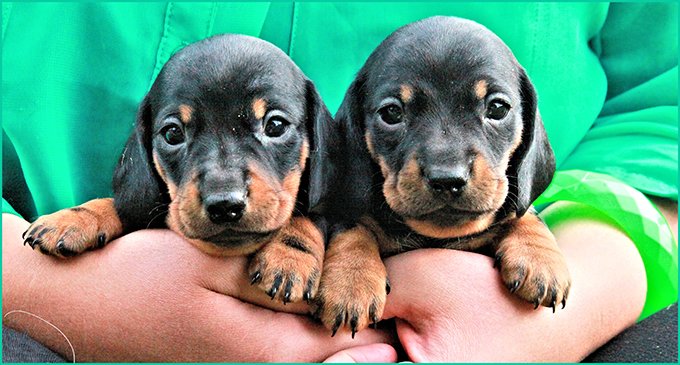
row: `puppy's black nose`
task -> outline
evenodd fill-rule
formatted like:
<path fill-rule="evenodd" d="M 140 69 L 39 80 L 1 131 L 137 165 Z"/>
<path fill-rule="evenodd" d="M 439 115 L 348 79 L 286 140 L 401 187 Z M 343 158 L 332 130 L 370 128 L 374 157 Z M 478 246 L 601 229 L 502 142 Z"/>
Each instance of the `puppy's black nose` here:
<path fill-rule="evenodd" d="M 238 221 L 242 217 L 246 207 L 245 194 L 238 192 L 227 192 L 229 193 L 214 194 L 209 196 L 204 199 L 204 202 L 209 219 L 215 224 L 219 224 Z"/>
<path fill-rule="evenodd" d="M 426 177 L 429 185 L 435 193 L 440 193 L 449 192 L 455 196 L 460 195 L 467 183 L 469 178 L 468 170 L 462 166 L 458 166 L 451 168 L 431 169 Z"/>

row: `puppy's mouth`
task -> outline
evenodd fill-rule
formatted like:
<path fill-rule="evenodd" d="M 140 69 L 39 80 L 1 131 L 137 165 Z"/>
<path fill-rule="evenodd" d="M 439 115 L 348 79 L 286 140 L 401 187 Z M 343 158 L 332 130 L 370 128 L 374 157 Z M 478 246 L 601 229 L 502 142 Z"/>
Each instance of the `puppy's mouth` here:
<path fill-rule="evenodd" d="M 449 226 L 453 224 L 458 224 L 462 223 L 495 213 L 496 209 L 491 208 L 487 209 L 478 209 L 462 208 L 446 205 L 444 206 L 425 213 L 412 216 L 404 216 L 405 219 L 429 222 L 441 226 Z"/>
<path fill-rule="evenodd" d="M 491 213 L 496 210 L 491 208 L 487 209 L 479 209 L 461 208 L 447 205 L 442 208 L 436 210 L 425 214 L 421 216 L 438 216 L 455 217 L 459 216 L 464 217 L 475 217 Z M 418 218 L 417 216 L 413 218 Z"/>
<path fill-rule="evenodd" d="M 198 239 L 208 242 L 220 247 L 229 247 L 240 246 L 246 243 L 268 242 L 280 229 L 277 229 L 264 232 L 240 231 L 230 229 L 226 229 L 219 233 L 208 237 L 189 237 L 187 238 Z"/>
<path fill-rule="evenodd" d="M 234 247 L 249 244 L 254 244 L 268 241 L 280 230 L 281 226 L 267 227 L 257 227 L 257 229 L 253 229 L 246 227 L 240 227 L 240 225 L 227 227 L 210 223 L 207 219 L 196 217 L 188 222 L 182 214 L 178 214 L 171 228 L 188 239 L 193 240 L 200 240 L 221 247 Z"/>
<path fill-rule="evenodd" d="M 455 199 L 434 195 L 429 189 L 417 189 L 404 194 L 397 188 L 386 200 L 391 209 L 404 218 L 421 220 L 426 221 L 464 221 L 493 213 L 499 209 L 503 200 L 496 198 L 505 195 L 495 190 L 490 189 L 482 192 L 476 191 L 472 193 L 465 192 Z"/>
<path fill-rule="evenodd" d="M 495 210 L 491 209 L 487 210 L 463 210 L 449 207 L 445 207 L 436 211 L 426 214 L 404 219 L 404 223 L 417 233 L 427 237 L 442 239 L 463 237 L 479 233 L 485 231 L 493 223 L 495 215 Z"/>
<path fill-rule="evenodd" d="M 281 228 L 277 228 L 265 231 L 239 230 L 232 228 L 222 228 L 217 231 L 213 230 L 198 232 L 192 227 L 187 225 L 181 218 L 177 219 L 167 219 L 168 227 L 182 236 L 203 251 L 214 256 L 224 256 L 245 255 L 253 253 L 273 238 Z"/>

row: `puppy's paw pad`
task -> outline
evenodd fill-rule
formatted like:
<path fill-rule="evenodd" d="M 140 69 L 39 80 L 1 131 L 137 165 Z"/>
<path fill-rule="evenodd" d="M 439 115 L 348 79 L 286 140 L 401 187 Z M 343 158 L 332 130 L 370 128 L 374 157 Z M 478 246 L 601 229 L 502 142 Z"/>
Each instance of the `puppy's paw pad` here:
<path fill-rule="evenodd" d="M 305 300 L 309 302 L 314 298 L 318 289 L 322 265 L 321 260 L 312 253 L 304 239 L 286 234 L 282 234 L 275 238 L 254 255 L 249 266 L 249 276 L 252 285 L 256 285 L 273 299 L 278 299 L 285 303 Z"/>

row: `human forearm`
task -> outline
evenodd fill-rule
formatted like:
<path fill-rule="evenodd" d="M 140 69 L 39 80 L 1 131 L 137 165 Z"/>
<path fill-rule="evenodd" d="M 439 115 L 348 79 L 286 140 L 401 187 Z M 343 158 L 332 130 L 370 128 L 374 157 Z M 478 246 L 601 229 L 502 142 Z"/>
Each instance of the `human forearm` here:
<path fill-rule="evenodd" d="M 246 258 L 216 258 L 205 255 L 170 231 L 163 230 L 138 232 L 114 241 L 104 249 L 91 252 L 73 260 L 65 261 L 41 255 L 21 245 L 19 237 L 28 224 L 17 217 L 5 215 L 3 221 L 3 313 L 18 309 L 36 314 L 59 327 L 74 345 L 77 361 L 318 361 L 343 348 L 387 340 L 387 336 L 376 331 L 364 331 L 354 341 L 346 337 L 331 338 L 327 331 L 307 317 L 268 310 L 242 302 L 234 297 L 257 301 L 263 299 L 242 288 L 246 282 Z M 17 313 L 7 317 L 2 324 L 22 330 L 65 356 L 70 357 L 71 351 L 63 337 L 55 330 L 35 318 Z M 288 304 L 286 310 L 304 311 L 305 307 L 292 307 Z"/>
<path fill-rule="evenodd" d="M 388 300 L 387 314 L 402 318 L 398 325 L 400 340 L 413 361 L 578 361 L 635 321 L 644 305 L 646 288 L 645 271 L 636 248 L 625 235 L 605 222 L 573 218 L 553 227 L 553 231 L 567 260 L 572 277 L 572 286 L 565 309 L 553 314 L 551 309 L 543 308 L 533 311 L 533 306 L 516 298 L 502 284 L 491 258 L 472 253 L 440 250 L 420 250 L 388 259 L 388 268 L 394 291 Z M 580 209 L 579 207 L 560 204 L 551 209 Z"/>

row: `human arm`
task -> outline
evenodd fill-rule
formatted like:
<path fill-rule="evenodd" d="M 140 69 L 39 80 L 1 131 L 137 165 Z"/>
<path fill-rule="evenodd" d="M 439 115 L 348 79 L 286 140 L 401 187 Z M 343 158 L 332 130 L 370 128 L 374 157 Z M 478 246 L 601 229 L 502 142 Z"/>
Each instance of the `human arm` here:
<path fill-rule="evenodd" d="M 91 252 L 74 260 L 64 261 L 41 255 L 21 245 L 20 235 L 29 224 L 14 215 L 3 214 L 3 313 L 18 309 L 38 315 L 58 327 L 74 344 L 77 361 L 319 361 L 343 349 L 365 344 L 388 341 L 389 335 L 371 330 L 362 331 L 354 341 L 346 336 L 331 338 L 326 330 L 306 316 L 274 311 L 243 302 L 237 298 L 299 313 L 306 313 L 306 307 L 275 304 L 262 294 L 251 289 L 245 274 L 247 262 L 245 257 L 219 258 L 206 256 L 171 231 L 163 230 L 138 231 L 114 241 L 104 249 Z M 23 331 L 70 359 L 71 353 L 68 344 L 58 332 L 35 318 L 19 314 L 13 314 L 3 319 L 3 324 Z"/>
<path fill-rule="evenodd" d="M 419 250 L 387 259 L 387 266 L 393 288 L 387 303 L 385 317 L 397 316 L 397 330 L 401 342 L 412 361 L 505 361 L 555 361 L 579 361 L 621 331 L 634 323 L 643 307 L 646 289 L 645 270 L 639 255 L 632 241 L 603 216 L 585 219 L 580 217 L 584 206 L 570 203 L 556 203 L 543 213 L 544 219 L 549 220 L 552 213 L 573 216 L 553 226 L 553 231 L 569 265 L 573 281 L 566 308 L 554 314 L 547 308 L 533 310 L 533 306 L 514 297 L 502 284 L 491 258 L 473 253 L 445 250 Z"/>

